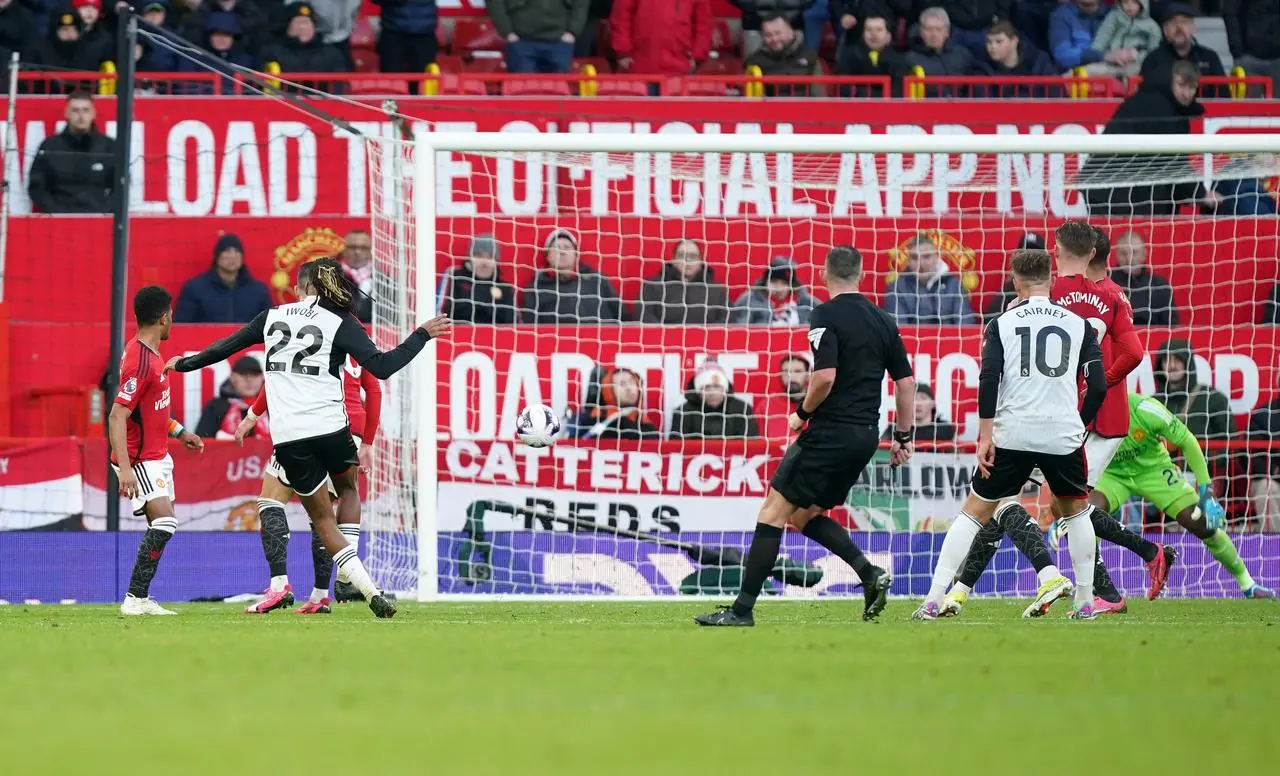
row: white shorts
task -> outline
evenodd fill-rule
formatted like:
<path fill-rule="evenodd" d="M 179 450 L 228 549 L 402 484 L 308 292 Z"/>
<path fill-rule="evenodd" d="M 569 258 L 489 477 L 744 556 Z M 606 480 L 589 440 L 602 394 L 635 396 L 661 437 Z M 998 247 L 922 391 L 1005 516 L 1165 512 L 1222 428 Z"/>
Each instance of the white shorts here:
<path fill-rule="evenodd" d="M 1087 468 L 1087 483 L 1091 489 L 1095 487 L 1101 476 L 1114 457 L 1125 437 L 1112 438 L 1102 437 L 1090 432 L 1086 437 L 1084 446 Z"/>
<path fill-rule="evenodd" d="M 138 483 L 137 495 L 130 501 L 134 516 L 145 516 L 145 505 L 150 501 L 161 498 L 168 498 L 172 504 L 176 499 L 173 477 L 174 465 L 172 457 L 167 454 L 164 459 L 139 462 L 131 466 Z M 112 464 L 118 478 L 120 469 L 117 465 Z"/>
<path fill-rule="evenodd" d="M 271 476 L 287 487 L 293 488 L 288 480 L 283 468 L 278 462 L 273 452 L 268 462 L 264 474 L 267 476 Z M 358 453 L 361 446 L 361 437 L 352 435 L 355 445 Z M 337 492 L 331 481 L 328 484 L 328 490 L 331 496 L 336 497 Z"/>

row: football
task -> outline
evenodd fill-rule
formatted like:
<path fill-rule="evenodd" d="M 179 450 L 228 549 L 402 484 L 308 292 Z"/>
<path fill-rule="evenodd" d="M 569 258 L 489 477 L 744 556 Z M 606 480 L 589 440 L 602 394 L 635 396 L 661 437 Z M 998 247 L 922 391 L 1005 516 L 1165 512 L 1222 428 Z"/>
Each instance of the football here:
<path fill-rule="evenodd" d="M 521 442 L 528 446 L 535 448 L 542 448 L 552 445 L 555 441 L 561 429 L 561 425 L 559 419 L 551 408 L 545 405 L 535 404 L 527 406 L 519 415 L 516 424 L 517 435 Z"/>

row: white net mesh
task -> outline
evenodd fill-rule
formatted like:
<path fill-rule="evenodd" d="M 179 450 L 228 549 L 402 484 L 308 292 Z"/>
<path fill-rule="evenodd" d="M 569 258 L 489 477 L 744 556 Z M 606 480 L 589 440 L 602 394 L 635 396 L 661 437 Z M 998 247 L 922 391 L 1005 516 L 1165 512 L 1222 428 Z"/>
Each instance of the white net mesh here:
<path fill-rule="evenodd" d="M 435 342 L 436 384 L 418 385 L 406 374 L 391 385 L 387 432 L 376 452 L 369 563 L 382 585 L 417 590 L 421 560 L 437 569 L 439 595 L 660 595 L 732 593 L 772 468 L 792 439 L 785 422 L 808 377 L 807 310 L 824 299 L 819 268 L 832 245 L 855 245 L 865 257 L 864 293 L 898 316 L 918 380 L 930 387 L 933 407 L 922 403 L 919 453 L 898 471 L 878 457 L 833 516 L 847 525 L 873 560 L 894 570 L 898 595 L 925 591 L 941 530 L 956 516 L 971 477 L 981 320 L 1007 303 L 1006 255 L 1026 239 L 1044 246 L 1064 217 L 1088 217 L 1112 237 L 1114 277 L 1130 290 L 1147 357 L 1128 380 L 1131 392 L 1161 395 L 1208 445 L 1215 489 L 1228 508 L 1232 531 L 1280 530 L 1255 496 L 1265 451 L 1244 449 L 1248 413 L 1276 395 L 1275 330 L 1255 326 L 1277 273 L 1280 235 L 1276 220 L 1196 213 L 1254 191 L 1270 197 L 1276 154 L 1121 157 L 1076 154 L 554 153 L 440 153 L 434 180 L 415 180 L 412 144 L 393 137 L 369 140 L 375 259 L 382 285 L 375 307 L 375 334 L 381 346 L 393 346 L 431 313 L 414 305 L 415 270 L 433 270 L 441 307 L 460 324 L 449 342 Z M 1149 506 L 1161 493 L 1137 494 L 1116 516 L 1179 547 L 1184 559 L 1168 590 L 1175 595 L 1221 595 L 1237 585 L 1197 541 Z M 772 585 L 782 595 L 855 594 L 857 578 L 841 561 L 790 531 Z M 1188 340 L 1200 386 L 1220 390 L 1224 407 L 1202 418 L 1156 367 L 1177 340 Z M 562 440 L 536 451 L 515 442 L 515 417 L 525 405 L 546 404 L 565 420 Z M 978 591 L 1023 596 L 1035 589 L 1035 578 L 1007 546 L 997 556 Z M 438 423 L 439 482 L 419 483 L 413 464 L 417 418 L 433 411 Z M 1117 547 L 1103 550 L 1120 589 L 1136 592 L 1144 582 L 1142 561 Z M 1240 554 L 1254 574 L 1267 573 L 1261 537 L 1239 536 Z M 415 224 L 412 191 L 435 190 L 435 225 Z M 435 499 L 437 531 L 418 537 L 415 512 L 421 499 Z M 416 227 L 434 229 L 435 256 L 415 251 Z M 893 402 L 886 382 L 880 426 L 887 427 Z M 1038 514 L 1042 495 L 1028 489 L 1023 500 Z"/>

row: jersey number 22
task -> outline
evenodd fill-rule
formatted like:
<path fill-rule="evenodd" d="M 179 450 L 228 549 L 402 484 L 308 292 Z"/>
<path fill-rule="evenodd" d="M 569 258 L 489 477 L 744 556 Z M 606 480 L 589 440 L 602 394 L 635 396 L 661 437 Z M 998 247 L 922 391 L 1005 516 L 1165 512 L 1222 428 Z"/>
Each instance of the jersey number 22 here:
<path fill-rule="evenodd" d="M 285 322 L 277 321 L 268 328 L 266 334 L 269 339 L 273 335 L 280 335 L 280 339 L 271 344 L 266 353 L 266 372 L 280 372 L 289 371 L 295 374 L 318 375 L 322 369 L 318 364 L 308 363 L 307 358 L 315 355 L 322 348 L 324 341 L 323 330 L 313 325 L 303 325 L 295 334 Z M 309 344 L 296 352 L 289 364 L 282 360 L 275 360 L 275 356 L 291 342 L 294 337 L 310 339 Z"/>

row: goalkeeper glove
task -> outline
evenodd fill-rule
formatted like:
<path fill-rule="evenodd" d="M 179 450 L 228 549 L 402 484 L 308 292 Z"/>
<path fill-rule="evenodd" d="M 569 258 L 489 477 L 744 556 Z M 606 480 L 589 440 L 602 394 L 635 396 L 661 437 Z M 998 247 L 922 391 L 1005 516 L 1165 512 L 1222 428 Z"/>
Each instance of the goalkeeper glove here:
<path fill-rule="evenodd" d="M 1225 522 L 1225 511 L 1215 497 L 1207 484 L 1198 486 L 1201 506 L 1205 516 L 1206 526 L 1210 531 L 1221 529 Z"/>

